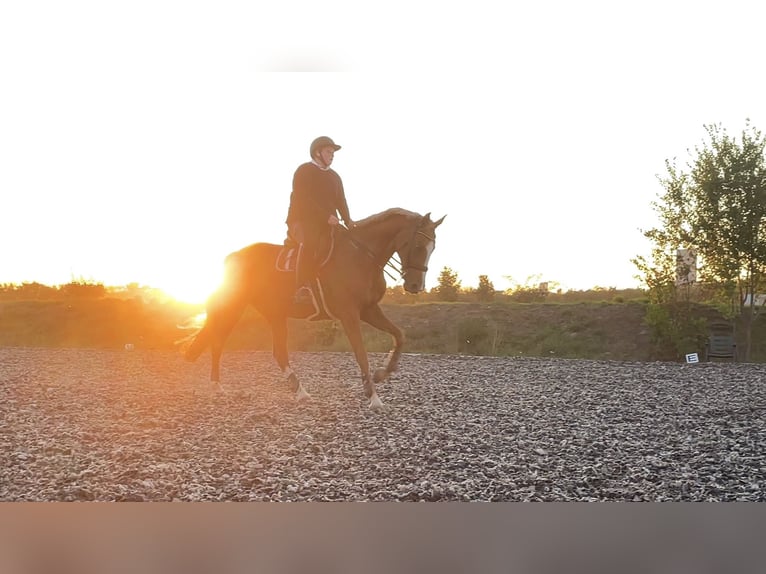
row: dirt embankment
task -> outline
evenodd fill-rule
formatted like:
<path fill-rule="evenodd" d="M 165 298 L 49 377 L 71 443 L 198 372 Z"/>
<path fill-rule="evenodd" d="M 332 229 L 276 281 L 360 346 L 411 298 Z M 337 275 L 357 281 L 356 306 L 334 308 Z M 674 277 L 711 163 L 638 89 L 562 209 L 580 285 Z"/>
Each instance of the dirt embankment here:
<path fill-rule="evenodd" d="M 519 356 L 561 356 L 572 358 L 631 360 L 643 361 L 652 359 L 652 349 L 649 329 L 644 321 L 646 310 L 644 305 L 635 303 L 617 304 L 588 303 L 559 305 L 553 304 L 528 304 L 494 305 L 475 303 L 454 304 L 396 305 L 384 306 L 384 312 L 408 333 L 408 347 L 422 350 L 421 342 L 431 340 L 437 352 Z"/>

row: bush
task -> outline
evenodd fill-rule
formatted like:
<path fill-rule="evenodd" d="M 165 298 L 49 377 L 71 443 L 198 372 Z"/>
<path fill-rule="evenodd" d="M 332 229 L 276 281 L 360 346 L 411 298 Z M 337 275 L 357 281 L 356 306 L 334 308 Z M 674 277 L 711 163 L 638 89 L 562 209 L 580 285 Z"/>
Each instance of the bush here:
<path fill-rule="evenodd" d="M 655 355 L 662 360 L 679 360 L 689 353 L 694 352 L 701 352 L 704 347 L 707 337 L 707 319 L 700 317 L 695 317 L 690 305 L 681 303 L 675 304 L 648 304 L 646 315 L 646 323 L 650 327 Z"/>

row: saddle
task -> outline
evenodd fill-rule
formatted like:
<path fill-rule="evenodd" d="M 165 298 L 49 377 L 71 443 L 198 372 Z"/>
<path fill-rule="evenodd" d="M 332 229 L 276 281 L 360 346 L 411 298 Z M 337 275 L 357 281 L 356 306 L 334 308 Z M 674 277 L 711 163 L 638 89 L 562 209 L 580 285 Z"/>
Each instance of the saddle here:
<path fill-rule="evenodd" d="M 276 259 L 276 267 L 279 272 L 295 272 L 297 267 L 300 244 L 295 240 L 288 236 L 284 241 Z M 332 233 L 329 237 L 321 239 L 318 248 L 318 269 L 321 269 L 329 260 L 333 252 L 335 244 L 334 235 Z"/>
<path fill-rule="evenodd" d="M 276 264 L 277 270 L 281 272 L 295 272 L 297 267 L 299 244 L 289 238 L 284 240 L 284 244 L 277 255 Z"/>

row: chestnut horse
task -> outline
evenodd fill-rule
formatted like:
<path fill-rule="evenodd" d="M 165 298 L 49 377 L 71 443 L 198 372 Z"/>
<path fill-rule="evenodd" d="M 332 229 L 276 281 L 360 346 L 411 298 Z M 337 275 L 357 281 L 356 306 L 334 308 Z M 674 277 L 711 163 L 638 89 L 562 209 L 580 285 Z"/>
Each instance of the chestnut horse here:
<path fill-rule="evenodd" d="M 395 252 L 399 257 L 404 290 L 411 293 L 424 291 L 428 263 L 435 246 L 435 231 L 445 218 L 432 222 L 430 213 L 423 216 L 400 208 L 392 208 L 359 221 L 351 231 L 339 226 L 334 234 L 334 245 L 329 257 L 319 270 L 318 277 L 327 313 L 341 322 L 361 371 L 364 392 L 372 409 L 377 410 L 383 407 L 374 385 L 385 380 L 397 369 L 404 343 L 404 333 L 385 316 L 379 305 L 386 289 L 384 269 Z M 208 299 L 206 321 L 199 331 L 186 339 L 185 358 L 195 361 L 207 347 L 211 349 L 211 382 L 217 389 L 220 385 L 220 362 L 225 340 L 249 304 L 259 311 L 271 327 L 273 355 L 299 402 L 310 397 L 289 362 L 287 343 L 288 318 L 305 318 L 313 313 L 313 309 L 299 308 L 292 302 L 295 289 L 295 271 L 280 271 L 276 263 L 283 245 L 256 243 L 230 254 L 225 261 L 225 277 L 222 286 Z M 385 367 L 376 369 L 371 375 L 368 355 L 363 343 L 361 321 L 390 334 L 394 345 Z"/>

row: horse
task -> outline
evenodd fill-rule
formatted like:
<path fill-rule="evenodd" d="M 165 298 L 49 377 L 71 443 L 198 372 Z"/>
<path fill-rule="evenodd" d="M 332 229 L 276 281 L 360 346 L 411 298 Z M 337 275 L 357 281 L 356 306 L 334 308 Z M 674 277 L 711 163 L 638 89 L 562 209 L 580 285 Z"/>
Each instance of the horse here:
<path fill-rule="evenodd" d="M 317 272 L 317 282 L 327 315 L 341 323 L 361 372 L 364 393 L 371 409 L 377 411 L 384 407 L 374 386 L 388 379 L 391 373 L 397 371 L 405 340 L 404 333 L 383 312 L 379 304 L 386 291 L 385 271 L 394 254 L 398 255 L 404 291 L 416 294 L 424 290 L 428 263 L 436 244 L 435 230 L 447 216 L 432 222 L 429 213 L 423 215 L 400 208 L 392 208 L 357 221 L 351 230 L 339 225 L 334 227 L 332 249 Z M 209 347 L 211 351 L 210 381 L 214 388 L 220 389 L 220 365 L 224 342 L 248 306 L 254 307 L 265 319 L 271 328 L 273 357 L 284 375 L 298 403 L 311 397 L 290 365 L 287 342 L 288 318 L 307 319 L 315 310 L 298 306 L 293 300 L 296 280 L 294 270 L 281 270 L 276 263 L 286 246 L 258 241 L 225 257 L 223 283 L 207 300 L 205 322 L 197 332 L 185 338 L 184 358 L 193 362 Z M 394 344 L 385 365 L 371 373 L 368 355 L 363 342 L 361 327 L 362 321 L 390 335 Z"/>

